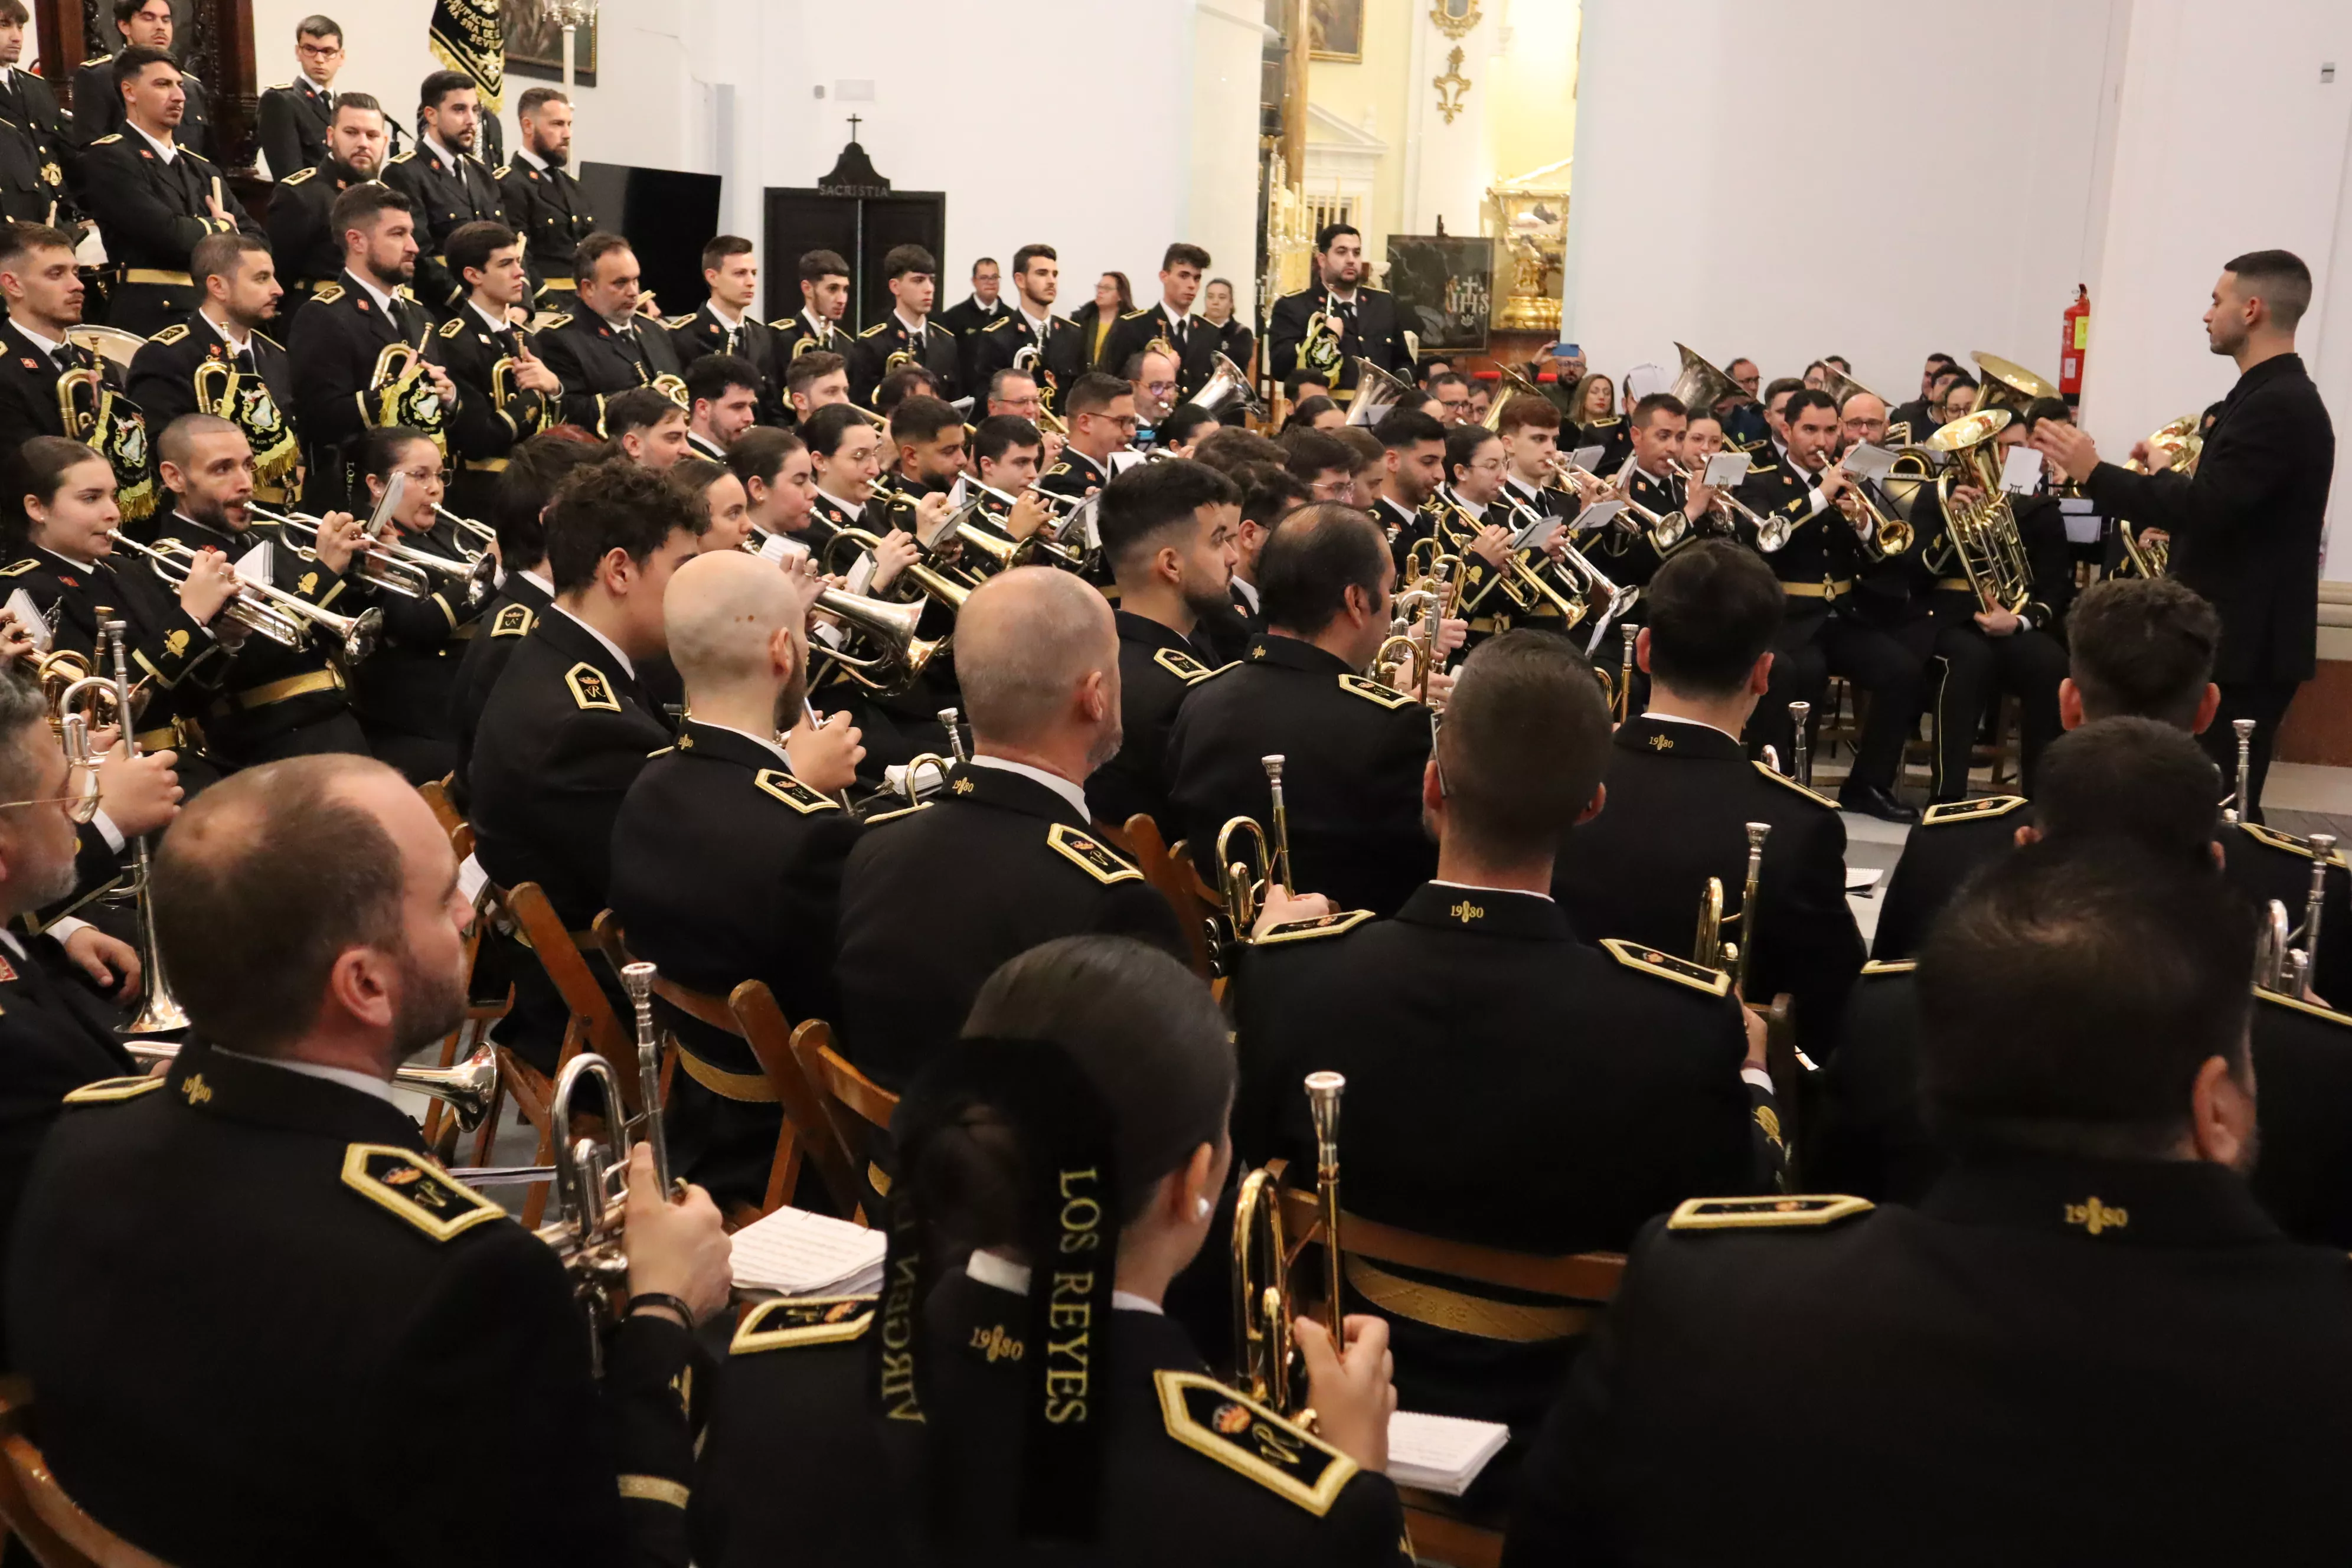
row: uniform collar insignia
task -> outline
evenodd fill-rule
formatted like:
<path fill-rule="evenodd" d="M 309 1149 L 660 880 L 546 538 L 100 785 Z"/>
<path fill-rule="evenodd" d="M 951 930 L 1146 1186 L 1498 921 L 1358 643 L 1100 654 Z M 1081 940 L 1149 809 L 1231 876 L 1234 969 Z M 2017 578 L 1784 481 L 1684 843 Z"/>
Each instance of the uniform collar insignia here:
<path fill-rule="evenodd" d="M 2216 1166 L 2195 1162 L 2095 1160 L 2018 1155 L 1962 1161 L 1941 1180 L 1919 1207 L 1928 1216 L 1967 1224 L 1997 1225 L 2063 1236 L 2087 1246 L 2201 1246 L 2284 1239 L 2274 1222 L 2262 1210 L 2241 1178 Z"/>
<path fill-rule="evenodd" d="M 226 1053 L 200 1039 L 192 1039 L 182 1050 L 165 1081 L 177 1102 L 190 1110 L 343 1139 L 361 1139 L 417 1152 L 423 1148 L 416 1123 L 392 1103 L 342 1085 L 289 1071 L 264 1061 Z"/>
<path fill-rule="evenodd" d="M 1416 889 L 1397 910 L 1396 921 L 1420 927 L 1475 932 L 1480 935 L 1544 941 L 1570 941 L 1571 933 L 1566 916 L 1553 900 L 1533 893 L 1486 889 L 1468 889 L 1430 880 Z"/>

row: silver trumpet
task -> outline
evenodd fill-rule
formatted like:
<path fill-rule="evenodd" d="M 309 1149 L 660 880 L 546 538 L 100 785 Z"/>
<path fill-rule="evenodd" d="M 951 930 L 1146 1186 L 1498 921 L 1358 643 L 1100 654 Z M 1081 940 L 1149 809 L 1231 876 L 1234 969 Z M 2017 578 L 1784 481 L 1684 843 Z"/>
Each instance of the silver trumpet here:
<path fill-rule="evenodd" d="M 2302 921 L 2290 927 L 2285 905 L 2280 900 L 2268 900 L 2257 943 L 2256 984 L 2264 989 L 2307 1002 L 2317 1002 L 2314 978 L 2318 957 L 2328 868 L 2335 860 L 2336 836 L 2315 832 L 2307 838 L 2313 856 L 2313 868 Z"/>
<path fill-rule="evenodd" d="M 2249 820 L 2251 787 L 2251 752 L 2252 738 L 2257 727 L 2257 721 L 2249 718 L 2231 721 L 2237 745 L 2234 793 L 2223 802 L 2222 816 L 2230 824 L 2239 824 Z"/>
<path fill-rule="evenodd" d="M 493 528 L 478 521 L 462 517 L 436 502 L 433 510 L 441 520 L 450 524 L 457 538 L 457 547 L 471 559 L 476 559 L 497 544 L 497 535 Z M 469 538 L 478 542 L 473 549 L 468 550 L 465 542 Z"/>
<path fill-rule="evenodd" d="M 382 633 L 382 612 L 371 606 L 355 616 L 340 616 L 272 584 L 239 578 L 237 592 L 220 613 L 235 623 L 285 647 L 303 647 L 312 627 L 341 638 L 344 658 L 354 663 L 366 659 L 379 645 Z M 174 586 L 182 583 L 198 552 L 173 540 L 155 548 L 143 545 L 113 530 L 109 535 L 117 544 L 147 557 L 158 575 Z"/>
<path fill-rule="evenodd" d="M 450 1107 L 461 1131 L 475 1131 L 488 1114 L 497 1088 L 499 1073 L 494 1048 L 486 1043 L 468 1058 L 448 1068 L 407 1066 L 397 1068 L 392 1080 L 396 1086 L 436 1099 Z M 133 1039 L 125 1047 L 134 1060 L 145 1064 L 174 1059 L 180 1049 L 178 1044 L 148 1042 Z"/>
<path fill-rule="evenodd" d="M 422 553 L 374 540 L 363 540 L 353 553 L 356 574 L 362 582 L 404 597 L 421 599 L 430 596 L 434 588 L 429 569 L 402 557 Z M 305 513 L 275 513 L 248 502 L 247 510 L 253 516 L 276 526 L 300 560 L 318 562 L 317 539 L 322 520 Z M 434 556 L 426 558 L 461 577 L 471 576 L 472 566 Z"/>
<path fill-rule="evenodd" d="M 1808 726 L 1811 707 L 1810 701 L 1790 701 L 1787 707 L 1792 726 L 1792 755 L 1793 770 L 1788 776 L 1800 784 L 1810 787 L 1811 781 L 1811 763 Z"/>

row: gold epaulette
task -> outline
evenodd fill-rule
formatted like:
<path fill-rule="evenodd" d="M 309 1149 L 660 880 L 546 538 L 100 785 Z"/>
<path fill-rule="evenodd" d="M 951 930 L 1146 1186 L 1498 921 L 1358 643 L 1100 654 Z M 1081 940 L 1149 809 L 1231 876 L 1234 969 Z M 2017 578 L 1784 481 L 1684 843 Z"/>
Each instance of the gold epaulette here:
<path fill-rule="evenodd" d="M 1818 1229 L 1871 1211 L 1874 1205 L 1868 1200 L 1845 1194 L 1822 1194 L 1721 1198 L 1693 1198 L 1681 1203 L 1666 1223 L 1670 1231 L 1756 1228 L 1769 1229 Z"/>
<path fill-rule="evenodd" d="M 412 148 L 386 160 L 386 166 L 406 163 L 414 159 L 415 155 L 415 150 Z"/>
<path fill-rule="evenodd" d="M 1163 1369 L 1153 1373 L 1168 1434 L 1178 1443 L 1209 1458 L 1319 1517 L 1326 1515 L 1360 1467 L 1339 1451 L 1241 1393 L 1200 1373 Z"/>
<path fill-rule="evenodd" d="M 293 84 L 290 80 L 284 83 L 273 84 L 263 89 L 263 92 L 278 92 L 291 89 Z"/>
<path fill-rule="evenodd" d="M 869 816 L 864 819 L 865 826 L 870 827 L 908 817 L 931 807 L 934 803 L 929 800 L 922 800 L 916 804 L 898 808 L 888 812 Z"/>
<path fill-rule="evenodd" d="M 891 323 L 887 321 L 878 322 L 857 334 L 861 341 L 883 332 L 887 330 Z"/>
<path fill-rule="evenodd" d="M 500 164 L 491 171 L 493 180 L 502 181 L 510 174 L 511 164 Z"/>
<path fill-rule="evenodd" d="M 2308 860 L 2319 858 L 2308 839 L 2273 829 L 2262 825 L 2241 821 L 2237 826 L 2256 842 L 2268 847 L 2300 856 Z M 2331 864 L 2337 865 L 2348 864 L 2341 848 L 2332 852 Z"/>
<path fill-rule="evenodd" d="M 1922 816 L 1921 826 L 1936 826 L 1962 821 L 2001 816 L 2027 805 L 2025 797 L 2011 795 L 1995 795 L 1928 805 Z"/>
<path fill-rule="evenodd" d="M 29 557 L 10 563 L 5 567 L 0 567 L 0 578 L 13 577 L 21 574 L 37 567 L 39 563 L 37 558 Z"/>
<path fill-rule="evenodd" d="M 652 760 L 673 753 L 679 748 L 674 744 L 656 749 L 646 753 L 647 760 Z"/>
<path fill-rule="evenodd" d="M 251 331 L 251 336 L 284 353 L 284 345 L 256 329 Z"/>
<path fill-rule="evenodd" d="M 1837 801 L 1821 794 L 1770 767 L 1760 761 L 1752 763 L 1758 773 L 1766 778 L 1803 796 L 1820 805 L 1832 810 L 1838 809 Z"/>
<path fill-rule="evenodd" d="M 2352 1016 L 2326 1006 L 2258 986 L 2253 989 L 2257 1000 L 2321 1018 L 2339 1026 L 2352 1027 Z"/>
<path fill-rule="evenodd" d="M 1141 871 L 1087 834 L 1060 823 L 1050 825 L 1045 839 L 1050 847 L 1105 886 L 1129 880 L 1143 880 Z"/>
<path fill-rule="evenodd" d="M 493 622 L 491 634 L 494 637 L 525 636 L 532 629 L 535 618 L 530 607 L 521 603 L 511 603 L 501 608 Z"/>
<path fill-rule="evenodd" d="M 1340 935 L 1374 918 L 1372 911 L 1364 909 L 1335 912 L 1312 919 L 1286 922 L 1271 927 L 1263 934 L 1250 939 L 1255 946 L 1313 940 Z"/>
<path fill-rule="evenodd" d="M 163 1078 L 139 1075 L 104 1079 L 84 1085 L 70 1091 L 63 1097 L 63 1105 L 71 1106 L 114 1103 L 131 1100 L 162 1088 L 167 1080 Z"/>
<path fill-rule="evenodd" d="M 789 805 L 803 816 L 841 809 L 839 803 L 799 781 L 789 773 L 777 769 L 761 769 L 753 776 L 756 786 L 763 792 Z"/>
<path fill-rule="evenodd" d="M 1153 660 L 1159 667 L 1189 684 L 1207 679 L 1213 672 L 1210 668 L 1179 649 L 1163 647 L 1153 650 Z"/>
<path fill-rule="evenodd" d="M 1414 703 L 1415 700 L 1409 694 L 1397 691 L 1370 679 L 1350 673 L 1342 673 L 1337 678 L 1342 689 L 1389 710 L 1394 710 Z"/>
<path fill-rule="evenodd" d="M 1149 308 L 1129 311 L 1118 317 L 1119 321 L 1141 319 L 1150 315 L 1150 311 Z"/>
<path fill-rule="evenodd" d="M 344 297 L 345 289 L 340 283 L 331 283 L 317 290 L 313 297 L 314 301 L 322 304 L 331 304 L 338 301 Z"/>
<path fill-rule="evenodd" d="M 564 679 L 579 709 L 622 711 L 622 705 L 612 690 L 606 678 L 592 665 L 581 660 L 566 672 Z"/>
<path fill-rule="evenodd" d="M 1727 973 L 1650 947 L 1619 939 L 1602 939 L 1599 944 L 1622 965 L 1642 973 L 1684 985 L 1718 997 L 1729 994 L 1732 981 Z"/>
<path fill-rule="evenodd" d="M 189 327 L 184 323 L 174 323 L 150 336 L 147 342 L 167 345 L 175 344 L 184 340 L 189 334 Z"/>
<path fill-rule="evenodd" d="M 109 54 L 102 53 L 80 63 L 82 68 L 92 66 L 110 63 L 113 57 Z"/>
<path fill-rule="evenodd" d="M 92 142 L 93 146 L 112 144 L 121 142 L 123 138 L 121 132 L 115 132 L 98 138 Z"/>
<path fill-rule="evenodd" d="M 455 340 L 464 331 L 466 323 L 463 318 L 453 318 L 439 328 L 439 335 L 446 339 Z"/>
<path fill-rule="evenodd" d="M 984 333 L 995 331 L 1004 328 L 1013 320 L 1009 314 L 997 318 L 980 330 Z"/>
<path fill-rule="evenodd" d="M 870 1296 L 791 1298 L 761 1302 L 741 1320 L 730 1343 L 730 1354 L 736 1355 L 854 1341 L 862 1336 L 873 1321 L 877 1297 Z"/>
<path fill-rule="evenodd" d="M 284 177 L 278 182 L 280 185 L 289 186 L 300 184 L 315 175 L 318 172 L 315 165 L 306 167 Z"/>
<path fill-rule="evenodd" d="M 447 1175 L 426 1158 L 396 1146 L 353 1142 L 347 1149 L 341 1177 L 348 1187 L 438 1241 L 446 1241 L 477 1226 L 505 1216 L 500 1207 Z"/>
<path fill-rule="evenodd" d="M 1864 964 L 1860 973 L 1866 977 L 1913 973 L 1917 966 L 1916 960 L 1899 960 L 1890 961 L 1872 960 Z"/>
<path fill-rule="evenodd" d="M 665 329 L 674 331 L 683 329 L 691 324 L 694 319 L 692 312 L 657 319 Z"/>

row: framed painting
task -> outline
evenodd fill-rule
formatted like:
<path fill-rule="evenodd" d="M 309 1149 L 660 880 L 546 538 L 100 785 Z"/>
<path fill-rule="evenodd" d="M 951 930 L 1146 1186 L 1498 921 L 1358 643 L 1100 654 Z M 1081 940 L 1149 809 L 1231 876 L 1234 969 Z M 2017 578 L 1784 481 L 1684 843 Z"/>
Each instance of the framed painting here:
<path fill-rule="evenodd" d="M 1402 326 L 1415 334 L 1421 353 L 1483 351 L 1487 344 L 1492 297 L 1494 241 L 1487 237 L 1391 235 L 1388 239 L 1384 283 L 1394 297 Z"/>
<path fill-rule="evenodd" d="M 1365 0 L 1308 0 L 1310 59 L 1358 64 L 1362 60 Z"/>
<path fill-rule="evenodd" d="M 563 75 L 564 39 L 559 5 L 551 0 L 506 0 L 501 8 L 504 23 L 506 68 L 509 75 L 561 81 Z M 592 19 L 578 30 L 577 85 L 595 87 L 598 53 L 598 23 Z"/>

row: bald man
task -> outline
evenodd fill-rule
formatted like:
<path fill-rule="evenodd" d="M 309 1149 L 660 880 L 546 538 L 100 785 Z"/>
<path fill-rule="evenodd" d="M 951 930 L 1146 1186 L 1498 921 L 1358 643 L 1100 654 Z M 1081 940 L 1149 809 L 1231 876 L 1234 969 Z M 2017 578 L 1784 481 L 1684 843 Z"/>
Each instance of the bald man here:
<path fill-rule="evenodd" d="M 839 800 L 864 751 L 846 713 L 812 726 L 805 703 L 807 654 L 804 585 L 775 563 L 735 550 L 701 554 L 677 569 L 663 597 L 667 647 L 684 684 L 689 714 L 675 748 L 659 754 L 635 779 L 615 819 L 609 898 L 635 952 L 678 984 L 722 998 L 746 979 L 765 982 L 790 1021 L 836 1016 L 831 970 L 841 871 L 859 828 Z M 740 1037 L 679 1015 L 669 1017 L 681 1050 L 667 1112 L 674 1163 L 727 1209 L 764 1200 L 782 1114 L 756 1059 Z"/>
<path fill-rule="evenodd" d="M 952 769 L 947 787 L 933 801 L 870 818 L 844 878 L 839 933 L 840 1038 L 847 1058 L 887 1087 L 898 1088 L 957 1034 L 974 994 L 998 964 L 1052 938 L 1086 933 L 1128 933 L 1187 956 L 1174 911 L 1135 867 L 1095 836 L 1084 784 L 1122 743 L 1118 643 L 1111 610 L 1099 593 L 1075 575 L 1046 568 L 1021 568 L 994 576 L 973 593 L 957 617 L 957 666 L 973 736 L 973 759 Z"/>

